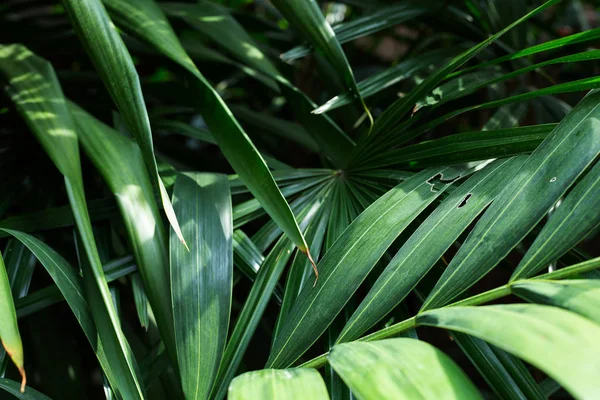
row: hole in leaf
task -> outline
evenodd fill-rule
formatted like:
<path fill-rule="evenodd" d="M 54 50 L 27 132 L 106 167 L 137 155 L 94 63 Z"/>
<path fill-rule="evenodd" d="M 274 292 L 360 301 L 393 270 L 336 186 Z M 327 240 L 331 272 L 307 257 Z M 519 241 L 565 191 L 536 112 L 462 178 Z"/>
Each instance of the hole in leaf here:
<path fill-rule="evenodd" d="M 466 205 L 468 201 L 472 196 L 472 194 L 470 193 L 465 196 L 465 197 L 458 206 L 457 208 L 461 208 Z"/>
<path fill-rule="evenodd" d="M 440 190 L 440 186 L 444 186 L 457 180 L 460 176 L 453 177 L 449 179 L 445 179 L 443 173 L 439 173 L 426 181 L 431 186 L 431 190 L 432 192 L 436 192 Z"/>

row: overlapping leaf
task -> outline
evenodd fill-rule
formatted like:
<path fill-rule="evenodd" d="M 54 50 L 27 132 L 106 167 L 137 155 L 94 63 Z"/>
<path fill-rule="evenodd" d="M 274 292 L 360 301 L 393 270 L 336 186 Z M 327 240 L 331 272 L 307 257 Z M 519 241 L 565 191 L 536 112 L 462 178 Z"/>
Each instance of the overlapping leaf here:
<path fill-rule="evenodd" d="M 527 160 L 521 169 L 507 185 L 470 234 L 467 240 L 456 255 L 423 305 L 424 310 L 444 305 L 463 292 L 487 273 L 516 246 L 596 157 L 600 151 L 600 91 L 595 90 L 589 93 L 553 131 Z"/>

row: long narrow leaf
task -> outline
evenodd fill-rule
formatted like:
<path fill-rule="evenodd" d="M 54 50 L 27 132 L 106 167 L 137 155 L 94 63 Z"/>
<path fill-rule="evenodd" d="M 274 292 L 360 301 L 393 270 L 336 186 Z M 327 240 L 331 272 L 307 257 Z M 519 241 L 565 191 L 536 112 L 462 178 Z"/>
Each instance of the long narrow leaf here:
<path fill-rule="evenodd" d="M 305 286 L 295 302 L 275 342 L 267 363 L 268 367 L 286 367 L 295 361 L 312 345 L 331 323 L 363 281 L 379 259 L 400 233 L 411 222 L 455 180 L 460 176 L 460 172 L 440 168 L 426 170 L 413 176 L 384 195 L 353 221 L 319 263 L 324 278 L 319 281 L 315 288 Z M 436 176 L 442 175 L 443 182 L 435 182 Z"/>
<path fill-rule="evenodd" d="M 53 69 L 49 63 L 35 55 L 25 47 L 18 45 L 0 46 L 0 71 L 9 79 L 9 84 L 6 88 L 17 108 L 56 166 L 64 176 L 67 192 L 87 259 L 83 269 L 88 295 L 95 299 L 91 307 L 101 340 L 111 350 L 106 352 L 107 357 L 119 373 L 115 374 L 118 379 L 118 389 L 124 397 L 143 398 L 143 391 L 138 381 L 133 360 L 126 340 L 121 330 L 119 320 L 104 275 L 92 229 L 85 196 L 79 156 L 78 139 L 69 110 Z"/>
<path fill-rule="evenodd" d="M 193 75 L 195 87 L 198 91 L 197 99 L 207 126 L 230 164 L 265 210 L 304 253 L 308 252 L 308 247 L 288 204 L 276 184 L 264 161 L 223 100 L 199 71 L 186 53 L 158 6 L 151 0 L 144 0 L 137 3 L 137 12 L 132 14 L 130 8 L 122 7 L 123 0 L 111 0 L 107 3 L 111 12 L 119 15 L 121 19 L 128 21 L 128 28 L 143 40 L 149 43 L 162 53 L 183 67 Z M 162 29 L 156 29 L 157 24 Z"/>
<path fill-rule="evenodd" d="M 17 321 L 16 313 L 10 285 L 3 258 L 0 252 L 0 319 L 2 322 L 0 325 L 0 339 L 3 346 L 9 356 L 17 367 L 22 377 L 20 392 L 25 392 L 26 376 L 24 366 L 24 358 L 23 347 Z"/>
<path fill-rule="evenodd" d="M 176 359 L 172 308 L 170 302 L 169 271 L 167 247 L 167 236 L 155 201 L 150 177 L 147 172 L 140 149 L 136 143 L 102 123 L 70 101 L 69 106 L 78 128 L 79 137 L 85 151 L 105 180 L 115 196 L 125 223 L 130 243 L 147 291 L 152 309 L 156 316 L 159 329 L 173 360 Z"/>
<path fill-rule="evenodd" d="M 236 323 L 226 348 L 210 398 L 215 399 L 221 399 L 225 397 L 227 389 L 238 367 L 262 316 L 276 286 L 291 255 L 293 244 L 288 237 L 282 237 L 269 253 L 258 272 L 256 279 Z M 321 206 L 324 199 L 318 197 L 300 212 L 302 226 L 305 227 L 312 219 Z"/>
<path fill-rule="evenodd" d="M 467 240 L 456 255 L 423 305 L 423 310 L 443 305 L 463 292 L 491 270 L 540 220 L 548 210 L 597 156 L 600 151 L 600 91 L 591 91 L 552 132 L 527 160 L 519 172 L 507 185 L 470 234 Z"/>
<path fill-rule="evenodd" d="M 368 110 L 361 96 L 355 80 L 354 75 L 343 50 L 333 30 L 322 14 L 319 4 L 314 0 L 273 0 L 272 2 L 282 14 L 293 26 L 299 30 L 302 34 L 320 54 L 324 56 L 338 76 L 342 79 L 348 91 L 360 101 L 368 114 L 370 115 Z"/>
<path fill-rule="evenodd" d="M 511 291 L 518 296 L 530 302 L 541 303 L 561 307 L 582 315 L 600 324 L 600 282 L 593 280 L 570 280 L 556 281 L 536 280 L 534 281 L 528 281 L 516 282 L 511 285 Z"/>
<path fill-rule="evenodd" d="M 596 164 L 568 195 L 551 217 L 519 264 L 510 280 L 528 277 L 534 274 L 557 259 L 569 249 L 579 242 L 596 227 L 600 224 L 600 172 L 600 162 L 596 162 Z"/>
<path fill-rule="evenodd" d="M 177 351 L 183 387 L 186 399 L 207 398 L 217 372 L 224 348 L 228 330 L 231 300 L 233 269 L 232 224 L 231 198 L 226 175 L 210 174 L 187 174 L 178 176 L 174 190 L 173 203 L 181 221 L 184 235 L 190 242 L 190 252 L 177 245 L 178 238 L 172 233 L 170 256 L 175 329 L 177 344 Z"/>
<path fill-rule="evenodd" d="M 62 0 L 77 34 L 102 79 L 114 102 L 117 106 L 126 125 L 138 142 L 147 165 L 159 188 L 164 209 L 171 224 L 181 241 L 185 244 L 180 228 L 165 187 L 159 176 L 153 146 L 152 134 L 145 104 L 138 75 L 130 55 L 100 0 L 92 0 L 83 2 L 76 0 Z"/>
<path fill-rule="evenodd" d="M 366 331 L 401 302 L 459 236 L 494 199 L 501 192 L 505 185 L 523 165 L 524 156 L 511 159 L 498 161 L 488 166 L 483 170 L 477 173 L 455 190 L 419 227 L 400 249 L 380 276 L 351 318 L 338 339 L 338 342 L 353 340 Z"/>

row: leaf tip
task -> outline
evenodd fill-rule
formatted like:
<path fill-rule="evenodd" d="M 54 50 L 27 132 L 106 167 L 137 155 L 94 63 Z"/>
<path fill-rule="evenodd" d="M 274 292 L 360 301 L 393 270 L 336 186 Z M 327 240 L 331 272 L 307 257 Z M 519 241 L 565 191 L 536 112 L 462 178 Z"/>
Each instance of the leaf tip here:
<path fill-rule="evenodd" d="M 19 366 L 18 369 L 22 379 L 21 382 L 20 392 L 23 393 L 25 392 L 25 389 L 27 381 L 25 370 L 23 366 Z"/>

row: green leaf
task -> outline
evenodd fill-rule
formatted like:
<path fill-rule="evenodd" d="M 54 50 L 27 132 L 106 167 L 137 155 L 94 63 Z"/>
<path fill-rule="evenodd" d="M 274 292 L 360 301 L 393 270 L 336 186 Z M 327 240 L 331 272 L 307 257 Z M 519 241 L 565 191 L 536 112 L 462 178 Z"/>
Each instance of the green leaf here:
<path fill-rule="evenodd" d="M 288 204 L 276 184 L 262 157 L 222 99 L 198 70 L 184 50 L 160 9 L 152 0 L 144 0 L 136 3 L 137 9 L 136 17 L 129 20 L 128 29 L 132 30 L 142 39 L 191 73 L 194 78 L 193 82 L 198 93 L 195 97 L 208 127 L 228 161 L 239 176 L 266 211 L 292 240 L 301 251 L 308 252 L 308 247 Z M 120 14 L 120 18 L 126 18 L 128 9 L 114 6 L 114 2 L 124 0 L 110 0 L 112 14 Z M 161 29 L 155 29 L 155 25 L 160 25 Z"/>
<path fill-rule="evenodd" d="M 139 273 L 134 273 L 131 277 L 131 282 L 133 295 L 137 313 L 140 324 L 143 328 L 147 330 L 149 326 L 149 310 L 148 306 L 149 302 L 143 285 L 141 277 Z"/>
<path fill-rule="evenodd" d="M 143 156 L 137 143 L 104 124 L 73 103 L 69 102 L 71 113 L 78 128 L 79 138 L 86 153 L 103 177 L 117 201 L 124 222 L 131 246 L 149 298 L 150 304 L 157 320 L 161 335 L 174 363 L 176 359 L 175 339 L 173 327 L 173 314 L 170 302 L 171 292 L 169 284 L 169 269 L 167 247 L 167 237 L 155 199 L 150 177 L 145 166 Z"/>
<path fill-rule="evenodd" d="M 243 356 L 260 321 L 276 286 L 290 257 L 294 247 L 290 239 L 284 236 L 274 246 L 259 269 L 256 279 L 241 311 L 226 347 L 210 398 L 224 399 L 229 384 L 240 364 Z M 316 198 L 299 213 L 303 228 L 309 223 L 320 208 L 324 200 L 322 196 Z"/>
<path fill-rule="evenodd" d="M 68 304 L 83 330 L 99 360 L 102 367 L 115 391 L 120 388 L 120 379 L 125 379 L 125 373 L 120 371 L 122 364 L 115 362 L 105 354 L 102 342 L 99 338 L 91 311 L 86 299 L 86 296 L 81 279 L 76 272 L 63 257 L 43 242 L 30 235 L 17 231 L 6 229 L 1 230 L 14 237 L 22 243 L 31 251 L 44 267 L 55 283 Z"/>
<path fill-rule="evenodd" d="M 0 339 L 4 348 L 18 369 L 22 377 L 20 390 L 22 393 L 25 389 L 26 377 L 24 366 L 24 360 L 23 347 L 18 327 L 17 318 L 10 285 L 3 258 L 0 252 L 0 320 L 3 322 L 0 325 Z"/>
<path fill-rule="evenodd" d="M 228 50 L 237 58 L 258 71 L 270 77 L 278 77 L 279 73 L 275 67 L 255 43 L 242 26 L 229 14 L 228 10 L 221 6 L 207 1 L 200 0 L 194 4 L 178 3 L 167 3 L 161 4 L 161 8 L 167 15 L 180 17 L 204 35 L 219 43 Z M 129 7 L 129 12 L 125 15 L 130 15 L 136 6 L 131 5 L 125 5 L 122 0 L 103 0 L 108 4 L 115 7 Z"/>
<path fill-rule="evenodd" d="M 363 98 L 368 98 L 407 79 L 415 77 L 419 73 L 434 69 L 453 56 L 459 51 L 460 47 L 455 47 L 447 49 L 440 49 L 425 53 L 419 55 L 401 62 L 379 73 L 372 75 L 357 83 L 358 88 Z M 314 110 L 316 114 L 327 112 L 352 103 L 354 98 L 348 93 L 343 93 L 332 98 L 325 103 Z"/>
<path fill-rule="evenodd" d="M 396 133 L 398 122 L 412 110 L 415 104 L 432 90 L 453 71 L 463 65 L 488 47 L 506 33 L 523 22 L 551 6 L 562 0 L 549 0 L 525 15 L 497 33 L 469 49 L 453 59 L 443 67 L 438 69 L 434 72 L 424 81 L 406 96 L 398 100 L 389 107 L 386 110 L 378 119 L 373 133 L 384 133 L 387 135 L 393 135 Z"/>
<path fill-rule="evenodd" d="M 446 304 L 470 287 L 488 272 L 515 247 L 543 217 L 548 210 L 597 156 L 600 151 L 600 124 L 597 119 L 600 114 L 600 91 L 591 91 L 549 135 L 527 160 L 522 168 L 506 186 L 475 227 L 438 282 L 423 305 L 422 310 L 435 308 Z"/>
<path fill-rule="evenodd" d="M 316 283 L 316 287 L 305 286 L 297 298 L 276 339 L 267 363 L 268 367 L 286 367 L 295 361 L 312 345 L 331 323 L 365 278 L 385 251 L 405 228 L 455 180 L 460 177 L 461 171 L 444 168 L 426 170 L 413 176 L 381 197 L 352 222 L 318 264 L 323 278 Z"/>
<path fill-rule="evenodd" d="M 495 65 L 508 61 L 516 60 L 525 57 L 537 54 L 543 52 L 556 49 L 561 49 L 566 46 L 592 41 L 600 38 L 600 28 L 588 30 L 541 43 L 486 62 L 455 72 L 448 77 L 450 77 L 488 66 Z"/>
<path fill-rule="evenodd" d="M 349 343 L 337 345 L 332 349 L 328 359 L 332 366 L 356 396 L 362 400 L 397 399 L 482 399 L 481 395 L 464 373 L 449 357 L 434 347 L 422 341 L 406 338 L 400 338 L 368 343 Z"/>
<path fill-rule="evenodd" d="M 525 157 L 517 157 L 512 159 L 498 160 L 477 173 L 453 191 L 419 227 L 401 248 L 378 278 L 351 318 L 336 342 L 350 341 L 357 338 L 380 320 L 402 301 L 475 219 L 495 198 L 523 164 Z"/>
<path fill-rule="evenodd" d="M 21 393 L 20 387 L 20 383 L 4 378 L 0 378 L 0 389 L 4 390 L 12 395 L 16 398 L 22 400 L 51 400 L 50 398 L 39 392 L 29 387 L 25 389 L 25 391 Z"/>
<path fill-rule="evenodd" d="M 453 330 L 475 336 L 519 357 L 545 372 L 560 383 L 573 395 L 578 398 L 594 398 L 600 389 L 600 385 L 597 378 L 600 370 L 600 345 L 597 340 L 600 334 L 600 327 L 587 319 L 575 314 L 552 306 L 511 304 L 507 305 L 471 307 L 452 307 L 429 311 L 421 314 L 417 319 L 418 324 Z"/>
<path fill-rule="evenodd" d="M 163 4 L 162 8 L 167 14 L 182 17 L 189 23 L 244 62 L 276 80 L 282 92 L 288 100 L 296 118 L 303 124 L 308 132 L 327 156 L 331 158 L 338 167 L 345 167 L 345 162 L 353 147 L 354 143 L 332 120 L 325 116 L 314 115 L 311 112 L 316 106 L 305 94 L 291 84 L 287 79 L 282 76 L 266 57 L 241 25 L 222 7 L 206 2 L 201 2 L 193 5 L 180 3 L 173 3 Z M 109 0 L 113 2 L 123 0 Z"/>
<path fill-rule="evenodd" d="M 597 60 L 600 56 L 600 51 L 593 50 L 583 52 L 549 60 L 528 66 L 506 74 L 501 74 L 497 71 L 494 73 L 485 70 L 470 73 L 453 78 L 432 91 L 432 95 L 428 96 L 417 104 L 415 111 L 424 107 L 432 105 L 436 108 L 445 103 L 452 100 L 463 97 L 479 89 L 487 87 L 490 88 L 500 82 L 515 78 L 528 72 L 535 71 L 548 66 L 566 63 L 581 63 L 585 61 Z M 495 76 L 494 78 L 488 80 L 489 76 Z"/>
<path fill-rule="evenodd" d="M 413 111 L 416 112 L 423 108 L 442 104 L 455 99 L 466 96 L 474 92 L 482 87 L 493 87 L 492 85 L 497 82 L 504 79 L 508 74 L 503 74 L 497 69 L 485 69 L 465 74 L 446 81 L 439 86 L 432 90 L 432 92 L 417 102 Z"/>
<path fill-rule="evenodd" d="M 163 207 L 171 225 L 184 245 L 185 241 L 182 235 L 167 192 L 159 176 L 154 152 L 152 135 L 150 125 L 138 75 L 130 55 L 100 0 L 93 0 L 82 2 L 75 0 L 63 0 L 62 4 L 67 11 L 72 24 L 78 36 L 112 98 L 120 112 L 125 124 L 139 144 L 144 158 L 153 178 L 157 183 L 160 191 Z"/>
<path fill-rule="evenodd" d="M 65 178 L 65 184 L 74 216 L 89 264 L 83 262 L 83 272 L 87 296 L 93 300 L 91 307 L 101 341 L 107 349 L 106 356 L 118 371 L 117 389 L 124 397 L 143 398 L 143 392 L 136 375 L 134 361 L 131 356 L 128 344 L 121 330 L 119 320 L 105 278 L 95 241 L 85 198 L 79 155 L 78 140 L 72 119 L 56 76 L 50 64 L 21 45 L 0 46 L 0 70 L 9 79 L 9 84 L 6 88 L 19 112 L 25 119 L 34 134 Z"/>
<path fill-rule="evenodd" d="M 596 164 L 571 191 L 556 210 L 552 212 L 551 217 L 525 255 L 512 275 L 511 280 L 529 277 L 538 272 L 543 268 L 553 262 L 578 243 L 600 224 L 600 182 L 600 162 L 596 162 Z"/>
<path fill-rule="evenodd" d="M 343 50 L 333 30 L 322 14 L 319 4 L 314 0 L 273 0 L 272 2 L 287 20 L 296 28 L 301 32 L 304 37 L 328 62 L 336 73 L 343 81 L 348 91 L 360 101 L 366 113 L 371 116 L 361 96 L 355 80 L 354 75 Z"/>
<path fill-rule="evenodd" d="M 567 280 L 559 281 L 536 280 L 532 281 L 518 281 L 511 284 L 511 291 L 516 295 L 530 302 L 541 303 L 555 306 L 567 309 L 586 317 L 597 323 L 600 323 L 600 282 L 593 280 Z"/>
<path fill-rule="evenodd" d="M 523 127 L 460 133 L 429 141 L 425 141 L 409 146 L 384 152 L 370 159 L 367 164 L 369 168 L 393 166 L 400 168 L 420 168 L 433 165 L 446 164 L 455 164 L 471 161 L 505 157 L 522 153 L 527 153 L 535 150 L 538 146 L 556 126 L 556 123 Z"/>
<path fill-rule="evenodd" d="M 430 0 L 410 0 L 387 7 L 383 7 L 377 11 L 348 22 L 338 24 L 333 27 L 333 31 L 337 40 L 342 44 L 380 31 L 407 21 L 415 19 L 420 16 L 438 10 L 443 4 L 439 2 Z M 280 56 L 283 61 L 289 62 L 307 55 L 311 53 L 311 47 L 304 45 L 300 45 L 284 53 Z"/>
<path fill-rule="evenodd" d="M 507 369 L 497 355 L 496 351 L 503 352 L 503 350 L 497 349 L 483 341 L 474 337 L 456 332 L 452 334 L 453 338 L 488 384 L 501 399 L 544 399 L 545 397 L 539 393 L 539 386 L 536 392 L 528 393 L 529 397 L 525 395 L 513 376 Z M 530 379 L 534 385 L 538 386 L 526 369 L 524 379 Z M 511 357 L 509 353 L 504 352 L 504 355 Z M 511 361 L 521 362 L 517 358 Z"/>
<path fill-rule="evenodd" d="M 172 233 L 170 254 L 173 304 L 177 351 L 183 387 L 186 399 L 207 398 L 214 381 L 223 353 L 227 336 L 231 304 L 233 269 L 233 252 L 232 241 L 233 227 L 229 184 L 226 175 L 191 173 L 178 176 L 174 189 L 173 200 L 174 207 L 182 222 L 183 234 L 189 239 L 190 251 L 177 245 L 178 238 Z"/>
<path fill-rule="evenodd" d="M 252 400 L 256 399 L 271 400 L 300 400 L 304 399 L 325 400 L 329 399 L 327 389 L 319 373 L 315 369 L 298 368 L 293 369 L 279 370 L 271 369 L 248 372 L 237 377 L 232 381 L 228 391 L 228 398 L 231 400 Z"/>
<path fill-rule="evenodd" d="M 543 96 L 582 91 L 592 89 L 600 88 L 600 78 L 596 77 L 591 77 L 551 86 L 542 89 L 529 91 L 501 99 L 471 106 L 454 111 L 433 120 L 413 130 L 408 130 L 394 139 L 397 142 L 403 143 L 418 136 L 422 133 L 439 125 L 449 119 L 470 111 L 486 109 L 537 98 Z M 418 119 L 417 117 L 407 122 Z"/>

